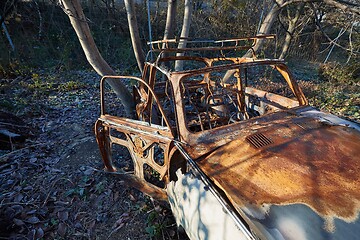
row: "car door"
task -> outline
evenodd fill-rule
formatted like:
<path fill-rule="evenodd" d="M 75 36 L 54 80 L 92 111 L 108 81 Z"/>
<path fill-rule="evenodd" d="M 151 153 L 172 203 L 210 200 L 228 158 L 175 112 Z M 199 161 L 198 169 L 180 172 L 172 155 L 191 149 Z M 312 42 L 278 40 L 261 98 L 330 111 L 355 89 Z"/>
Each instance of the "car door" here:
<path fill-rule="evenodd" d="M 168 119 L 164 112 L 163 108 L 160 104 L 160 100 L 153 89 L 154 83 L 151 87 L 147 82 L 140 78 L 129 76 L 106 76 L 101 81 L 101 115 L 95 125 L 95 131 L 97 140 L 105 167 L 107 171 L 120 173 L 129 183 L 129 184 L 150 195 L 157 198 L 167 198 L 164 189 L 167 181 L 167 177 L 169 161 L 169 153 L 172 147 L 173 133 Z M 110 78 L 120 80 L 118 81 L 131 80 L 134 84 L 134 97 L 136 106 L 136 116 L 131 117 L 123 116 L 124 114 L 117 116 L 109 114 L 106 109 L 104 87 L 105 80 Z M 133 169 L 129 172 L 124 172 L 122 168 L 116 167 L 113 148 L 116 144 L 125 147 L 131 157 L 133 165 Z M 146 72 L 150 74 L 151 70 Z"/>

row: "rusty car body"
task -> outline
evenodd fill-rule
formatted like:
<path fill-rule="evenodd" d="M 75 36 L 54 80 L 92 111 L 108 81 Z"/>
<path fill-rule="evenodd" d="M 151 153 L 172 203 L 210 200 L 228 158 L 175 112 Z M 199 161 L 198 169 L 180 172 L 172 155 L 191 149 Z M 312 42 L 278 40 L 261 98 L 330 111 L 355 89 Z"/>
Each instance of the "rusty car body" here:
<path fill-rule="evenodd" d="M 179 39 L 151 42 L 152 52 L 159 54 L 155 60 L 146 62 L 142 77 L 126 76 L 105 76 L 101 81 L 101 115 L 94 126 L 106 172 L 118 172 L 132 186 L 155 198 L 169 201 L 178 224 L 183 226 L 191 239 L 360 239 L 360 129 L 358 124 L 319 111 L 309 105 L 307 100 L 284 61 L 277 59 L 257 59 L 255 53 L 251 58 L 228 56 L 226 51 L 250 50 L 256 41 L 274 37 L 266 35 L 257 37 L 204 42 L 212 45 L 181 49 L 169 46 L 178 43 Z M 134 81 L 135 117 L 110 115 L 105 107 L 104 84 L 108 78 Z M 126 173 L 115 165 L 112 149 L 114 145 L 120 145 L 127 149 L 132 159 L 133 170 Z M 177 56 L 173 53 L 195 51 L 210 51 L 212 56 L 206 57 L 195 55 Z M 184 62 L 183 70 L 174 70 L 177 62 Z M 192 41 L 197 45 L 205 41 Z"/>

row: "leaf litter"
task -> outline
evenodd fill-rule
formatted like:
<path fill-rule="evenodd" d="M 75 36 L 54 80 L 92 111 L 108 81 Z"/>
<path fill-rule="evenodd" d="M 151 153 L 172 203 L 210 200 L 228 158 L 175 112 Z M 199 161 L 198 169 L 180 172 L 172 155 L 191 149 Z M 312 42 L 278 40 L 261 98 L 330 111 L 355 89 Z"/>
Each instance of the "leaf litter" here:
<path fill-rule="evenodd" d="M 0 238 L 15 239 L 187 239 L 179 233 L 169 207 L 152 200 L 135 189 L 129 187 L 114 175 L 110 175 L 98 170 L 103 168 L 93 132 L 93 125 L 99 115 L 99 78 L 94 72 L 86 71 L 63 72 L 55 71 L 40 71 L 39 76 L 43 82 L 55 80 L 58 87 L 69 80 L 80 83 L 73 89 L 43 89 L 32 85 L 31 73 L 15 80 L 9 79 L 0 79 L 0 99 L 13 99 L 11 107 L 3 110 L 13 113 L 25 122 L 27 129 L 32 129 L 25 142 L 12 144 L 12 150 L 0 150 Z M 155 230 L 150 233 L 146 229 Z"/>

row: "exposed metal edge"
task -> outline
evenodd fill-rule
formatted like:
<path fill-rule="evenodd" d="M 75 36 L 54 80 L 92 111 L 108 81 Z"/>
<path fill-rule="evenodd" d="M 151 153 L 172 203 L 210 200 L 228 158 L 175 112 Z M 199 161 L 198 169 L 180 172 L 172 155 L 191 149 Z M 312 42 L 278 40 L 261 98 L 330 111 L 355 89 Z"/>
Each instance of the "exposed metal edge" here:
<path fill-rule="evenodd" d="M 156 138 L 160 139 L 164 141 L 172 141 L 172 139 L 161 135 L 159 134 L 155 131 L 151 133 L 134 128 L 133 128 L 120 124 L 107 120 L 105 120 L 101 118 L 97 119 L 101 121 L 105 124 L 111 127 L 111 126 L 123 129 L 129 131 L 153 137 L 156 136 Z"/>
<path fill-rule="evenodd" d="M 312 109 L 305 111 L 301 112 L 300 115 L 306 117 L 317 119 L 321 122 L 323 122 L 327 123 L 331 125 L 338 125 L 353 128 L 357 130 L 358 131 L 360 131 L 360 127 L 358 123 L 353 122 L 343 119 L 332 114 L 328 113 L 321 112 L 312 108 Z"/>
<path fill-rule="evenodd" d="M 255 238 L 247 228 L 244 224 L 231 207 L 221 195 L 218 190 L 214 187 L 208 178 L 195 162 L 187 153 L 178 142 L 174 142 L 174 145 L 177 147 L 180 152 L 186 159 L 190 165 L 198 174 L 201 180 L 202 180 L 222 206 L 231 217 L 234 221 L 236 225 L 239 229 L 248 239 L 255 240 Z"/>

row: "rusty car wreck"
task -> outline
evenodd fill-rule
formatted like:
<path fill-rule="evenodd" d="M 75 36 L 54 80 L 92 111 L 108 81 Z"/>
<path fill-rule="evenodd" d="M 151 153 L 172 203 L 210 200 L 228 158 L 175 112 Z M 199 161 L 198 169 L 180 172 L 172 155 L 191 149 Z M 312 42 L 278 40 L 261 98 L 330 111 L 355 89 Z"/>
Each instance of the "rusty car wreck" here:
<path fill-rule="evenodd" d="M 101 81 L 101 114 L 94 127 L 106 171 L 119 172 L 128 183 L 155 198 L 169 201 L 178 224 L 184 228 L 191 239 L 360 239 L 360 128 L 357 124 L 317 110 L 309 105 L 307 100 L 284 61 L 277 59 L 262 59 L 255 57 L 230 57 L 228 52 L 235 53 L 251 49 L 256 41 L 273 38 L 270 34 L 251 38 L 234 39 L 218 41 L 188 41 L 188 45 L 193 43 L 195 47 L 182 49 L 173 48 L 181 39 L 150 42 L 151 52 L 158 54 L 156 60 L 146 62 L 142 77 L 124 76 L 105 76 Z M 134 97 L 136 104 L 136 114 L 134 118 L 109 114 L 105 105 L 105 80 L 109 79 L 130 80 L 134 83 Z M 112 149 L 117 144 L 127 149 L 132 158 L 133 170 L 125 173 L 121 168 L 117 168 Z M 190 51 L 210 52 L 210 57 L 189 54 Z M 178 61 L 183 63 L 183 70 L 176 70 Z M 175 56 L 179 52 L 187 52 L 186 56 Z"/>

